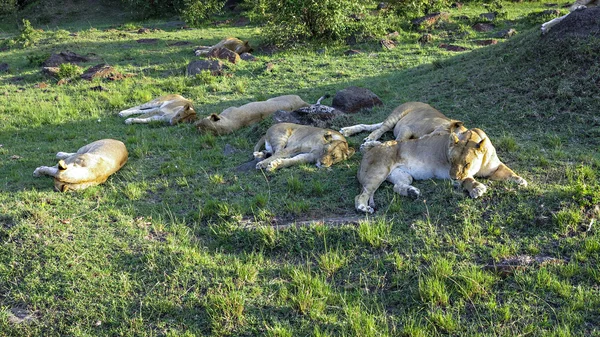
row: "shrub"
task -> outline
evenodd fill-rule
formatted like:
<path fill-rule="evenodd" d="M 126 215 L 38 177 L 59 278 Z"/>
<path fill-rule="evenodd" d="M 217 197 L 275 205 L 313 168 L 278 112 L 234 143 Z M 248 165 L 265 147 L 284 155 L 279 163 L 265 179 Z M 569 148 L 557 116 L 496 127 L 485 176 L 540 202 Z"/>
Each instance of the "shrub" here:
<path fill-rule="evenodd" d="M 78 66 L 74 64 L 68 63 L 62 63 L 64 64 L 60 64 L 58 74 L 57 72 L 57 77 L 60 79 L 71 79 L 76 77 L 82 74 L 82 69 Z"/>
<path fill-rule="evenodd" d="M 17 0 L 0 0 L 0 15 L 11 14 L 12 14 L 16 12 L 18 7 L 17 4 Z"/>
<path fill-rule="evenodd" d="M 212 15 L 221 11 L 225 3 L 225 0 L 167 0 L 159 1 L 137 0 L 120 0 L 125 4 L 138 12 L 144 17 L 154 17 L 171 13 L 172 14 L 178 13 L 188 25 L 197 25 Z"/>
<path fill-rule="evenodd" d="M 20 35 L 15 38 L 16 39 L 11 40 L 11 44 L 19 45 L 24 48 L 31 46 L 37 42 L 41 38 L 42 34 L 40 30 L 34 29 L 29 20 L 23 19 L 22 21 L 23 25 L 20 30 Z"/>
<path fill-rule="evenodd" d="M 346 38 L 362 28 L 361 22 L 365 8 L 362 1 L 356 0 L 311 0 L 307 1 L 297 0 L 249 0 L 251 9 L 249 15 L 252 20 L 265 21 L 265 32 L 271 43 L 280 45 L 291 43 L 301 40 L 333 40 Z"/>

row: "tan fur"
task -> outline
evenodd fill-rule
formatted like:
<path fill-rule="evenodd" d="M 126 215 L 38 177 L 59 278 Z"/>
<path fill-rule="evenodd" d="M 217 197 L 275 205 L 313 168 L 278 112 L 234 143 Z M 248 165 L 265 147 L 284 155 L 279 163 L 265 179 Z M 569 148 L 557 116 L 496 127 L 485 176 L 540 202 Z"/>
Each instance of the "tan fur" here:
<path fill-rule="evenodd" d="M 584 9 L 588 7 L 595 7 L 600 6 L 600 0 L 577 0 L 569 9 L 570 13 L 576 10 Z M 542 34 L 546 34 L 551 28 L 560 22 L 570 14 L 568 14 L 563 16 L 553 19 L 543 24 L 542 24 L 541 28 Z"/>
<path fill-rule="evenodd" d="M 238 54 L 241 54 L 245 52 L 251 52 L 252 48 L 250 46 L 248 41 L 243 41 L 239 39 L 232 37 L 227 37 L 216 44 L 210 47 L 199 47 L 196 51 L 196 56 L 204 56 L 208 54 L 213 50 L 220 48 L 226 48 Z"/>
<path fill-rule="evenodd" d="M 274 125 L 267 130 L 266 135 L 261 138 L 254 148 L 254 154 L 255 158 L 264 158 L 267 154 L 271 154 L 271 156 L 257 163 L 256 168 L 272 171 L 278 168 L 286 167 L 299 164 L 316 162 L 318 167 L 328 167 L 338 162 L 345 160 L 354 154 L 354 149 L 348 146 L 346 139 L 337 131 L 309 126 L 290 123 L 280 123 Z M 264 144 L 266 152 L 259 152 Z"/>
<path fill-rule="evenodd" d="M 61 152 L 57 153 L 56 158 L 60 160 L 57 165 L 52 167 L 45 166 L 37 167 L 33 174 L 36 178 L 43 175 L 54 177 L 54 182 L 55 190 L 63 192 L 70 190 L 79 190 L 102 183 L 112 174 L 118 171 L 127 161 L 128 157 L 128 153 L 124 144 L 120 141 L 112 139 L 103 139 L 91 143 L 82 147 L 75 153 L 67 153 Z"/>
<path fill-rule="evenodd" d="M 199 131 L 207 131 L 217 135 L 223 135 L 231 133 L 241 128 L 258 122 L 266 118 L 278 110 L 292 111 L 309 105 L 296 95 L 286 95 L 272 98 L 265 101 L 248 103 L 239 107 L 230 107 L 226 109 L 219 115 L 213 114 L 199 121 L 195 124 Z"/>
<path fill-rule="evenodd" d="M 164 122 L 173 125 L 182 122 L 192 122 L 196 120 L 196 113 L 193 106 L 193 103 L 180 95 L 172 94 L 169 95 L 161 96 L 147 103 L 124 110 L 119 113 L 119 117 L 126 117 L 137 114 L 144 114 L 136 118 L 129 118 L 125 120 L 125 124 L 140 123 L 148 123 L 154 121 Z"/>
<path fill-rule="evenodd" d="M 473 177 L 486 177 L 493 180 L 506 180 L 514 182 L 524 187 L 528 183 L 500 161 L 490 140 L 481 129 L 471 129 L 457 134 L 452 132 L 439 132 L 430 134 L 420 138 L 401 141 L 391 141 L 383 143 L 370 143 L 365 150 L 357 176 L 362 188 L 362 193 L 355 197 L 355 206 L 358 211 L 373 213 L 374 209 L 373 195 L 383 181 L 388 180 L 394 184 L 394 191 L 405 196 L 419 197 L 420 193 L 418 189 L 410 185 L 414 178 L 418 180 L 435 178 L 457 180 L 473 199 L 486 193 L 487 187 Z"/>
<path fill-rule="evenodd" d="M 418 138 L 439 130 L 446 130 L 451 125 L 458 131 L 463 131 L 467 129 L 462 126 L 462 122 L 450 119 L 428 104 L 419 102 L 407 102 L 397 107 L 382 123 L 366 125 L 362 124 L 342 128 L 340 132 L 347 137 L 356 133 L 366 131 L 372 131 L 370 135 L 365 138 L 365 142 L 377 141 L 385 132 L 392 130 L 396 140 L 402 140 L 414 138 Z"/>

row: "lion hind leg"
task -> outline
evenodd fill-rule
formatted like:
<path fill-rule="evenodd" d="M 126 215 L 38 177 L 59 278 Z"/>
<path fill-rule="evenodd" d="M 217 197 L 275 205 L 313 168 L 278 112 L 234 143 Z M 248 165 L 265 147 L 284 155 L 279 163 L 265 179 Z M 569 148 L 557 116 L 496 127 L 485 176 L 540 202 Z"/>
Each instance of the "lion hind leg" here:
<path fill-rule="evenodd" d="M 33 173 L 34 178 L 35 177 L 39 177 L 44 175 L 49 176 L 55 177 L 58 174 L 59 170 L 57 166 L 51 167 L 46 166 L 42 166 L 37 168 L 36 168 Z"/>
<path fill-rule="evenodd" d="M 399 169 L 395 169 L 388 175 L 387 180 L 393 184 L 394 184 L 393 190 L 397 193 L 401 195 L 411 197 L 415 199 L 420 196 L 420 190 L 412 186 L 413 178 L 410 174 Z"/>
<path fill-rule="evenodd" d="M 132 124 L 145 124 L 157 121 L 164 121 L 164 116 L 158 115 L 153 115 L 147 116 L 146 115 L 136 118 L 129 118 L 125 120 L 125 124 L 129 125 Z"/>
<path fill-rule="evenodd" d="M 161 105 L 153 104 L 152 106 L 148 106 L 142 105 L 134 107 L 122 111 L 117 114 L 121 117 L 127 117 L 132 115 L 141 114 L 151 114 L 160 111 Z"/>
<path fill-rule="evenodd" d="M 55 157 L 55 158 L 59 160 L 64 159 L 65 159 L 76 154 L 77 153 L 70 153 L 62 152 L 58 152 Z"/>
<path fill-rule="evenodd" d="M 541 25 L 541 28 L 542 34 L 546 34 L 551 28 L 563 20 L 568 14 L 551 20 Z"/>
<path fill-rule="evenodd" d="M 360 169 L 358 179 L 362 186 L 361 191 L 363 192 L 355 197 L 355 207 L 357 211 L 367 213 L 374 213 L 375 209 L 374 199 L 374 194 L 379 187 L 386 179 L 390 173 L 390 170 L 383 165 L 382 166 L 376 165 L 374 166 L 370 166 L 367 171 Z"/>
<path fill-rule="evenodd" d="M 364 132 L 368 131 L 371 132 L 381 127 L 383 123 L 378 123 L 376 124 L 360 124 L 352 126 L 345 127 L 340 129 L 340 133 L 344 136 L 347 137 L 353 135 L 357 133 Z"/>
<path fill-rule="evenodd" d="M 489 179 L 500 181 L 510 181 L 516 183 L 520 186 L 527 187 L 527 181 L 523 178 L 519 176 L 513 171 L 504 164 L 500 164 L 500 166 L 489 177 Z"/>
<path fill-rule="evenodd" d="M 307 163 L 315 162 L 317 158 L 314 154 L 310 153 L 302 153 L 290 158 L 276 158 L 270 161 L 267 167 L 267 171 L 273 171 L 277 169 Z"/>

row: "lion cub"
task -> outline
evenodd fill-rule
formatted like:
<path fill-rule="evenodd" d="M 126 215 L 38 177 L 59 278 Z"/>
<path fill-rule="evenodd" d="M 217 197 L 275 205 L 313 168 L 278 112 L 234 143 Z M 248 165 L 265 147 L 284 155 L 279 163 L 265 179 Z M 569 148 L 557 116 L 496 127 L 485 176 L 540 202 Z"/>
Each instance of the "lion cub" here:
<path fill-rule="evenodd" d="M 265 158 L 269 153 L 271 156 L 255 164 L 257 169 L 265 169 L 268 171 L 274 171 L 275 169 L 305 163 L 309 163 L 316 162 L 317 167 L 328 167 L 336 163 L 347 159 L 353 155 L 355 151 L 352 147 L 349 147 L 347 142 L 343 135 L 333 130 L 325 129 L 309 126 L 290 123 L 280 123 L 272 126 L 267 130 L 266 135 L 261 138 L 254 148 L 254 158 Z M 259 152 L 264 144 L 266 151 Z"/>
<path fill-rule="evenodd" d="M 241 128 L 258 122 L 270 116 L 275 112 L 279 110 L 292 111 L 300 108 L 310 106 L 297 95 L 284 95 L 269 99 L 265 101 L 255 102 L 248 103 L 239 107 L 230 107 L 224 110 L 218 115 L 214 113 L 198 121 L 195 125 L 199 131 L 207 131 L 217 135 L 223 135 L 231 133 Z"/>
<path fill-rule="evenodd" d="M 79 190 L 102 183 L 112 174 L 118 171 L 128 161 L 128 153 L 124 144 L 120 141 L 112 139 L 103 139 L 91 143 L 82 147 L 75 153 L 58 152 L 55 157 L 60 160 L 57 165 L 52 167 L 45 166 L 37 167 L 33 173 L 34 177 L 39 177 L 43 175 L 54 177 L 54 184 L 55 190 L 62 192 L 69 190 Z"/>
<path fill-rule="evenodd" d="M 487 135 L 481 130 L 476 128 L 457 133 L 450 129 L 445 132 L 435 132 L 417 139 L 411 139 L 400 141 L 390 141 L 383 143 L 373 142 L 364 147 L 364 153 L 357 176 L 362 188 L 362 193 L 355 197 L 355 206 L 358 211 L 370 213 L 374 212 L 374 207 L 373 195 L 383 181 L 387 180 L 394 184 L 394 191 L 404 196 L 418 197 L 421 193 L 418 189 L 410 185 L 414 179 L 420 180 L 436 178 L 456 180 L 469 194 L 473 198 L 481 197 L 488 188 L 483 184 L 477 181 L 473 177 L 486 177 L 493 180 L 514 182 L 521 186 L 527 186 L 526 180 L 516 174 L 498 159 L 495 149 Z"/>
<path fill-rule="evenodd" d="M 398 141 L 407 139 L 416 138 L 438 131 L 447 129 L 450 125 L 457 131 L 464 131 L 466 130 L 460 121 L 450 119 L 440 112 L 428 104 L 420 102 L 408 102 L 399 106 L 388 116 L 384 122 L 375 124 L 360 124 L 342 128 L 340 132 L 347 137 L 360 132 L 371 131 L 371 133 L 364 139 L 365 143 L 376 141 L 385 133 L 392 130 L 395 137 Z"/>
<path fill-rule="evenodd" d="M 140 123 L 149 123 L 153 121 L 158 121 L 174 125 L 181 122 L 191 122 L 196 120 L 196 113 L 193 106 L 193 103 L 182 96 L 174 94 L 162 96 L 141 105 L 130 108 L 119 112 L 119 117 L 126 117 L 137 114 L 144 114 L 136 118 L 129 118 L 125 120 L 125 124 Z"/>
<path fill-rule="evenodd" d="M 238 54 L 241 54 L 245 52 L 252 52 L 253 49 L 250 46 L 248 41 L 243 41 L 239 39 L 232 37 L 227 37 L 218 43 L 214 45 L 209 47 L 205 46 L 198 47 L 195 51 L 195 56 L 203 56 L 209 54 L 213 50 L 219 48 L 225 48 L 230 50 Z"/>

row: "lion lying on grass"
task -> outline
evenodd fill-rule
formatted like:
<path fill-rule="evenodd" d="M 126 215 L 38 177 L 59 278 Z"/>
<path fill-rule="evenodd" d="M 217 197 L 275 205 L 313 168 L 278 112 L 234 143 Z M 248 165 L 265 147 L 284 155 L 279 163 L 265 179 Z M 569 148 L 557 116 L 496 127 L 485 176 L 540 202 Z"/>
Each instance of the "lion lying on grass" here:
<path fill-rule="evenodd" d="M 280 110 L 291 111 L 304 107 L 309 106 L 309 104 L 305 102 L 297 95 L 285 95 L 258 102 L 253 102 L 237 107 L 230 107 L 226 109 L 220 114 L 213 114 L 199 121 L 195 124 L 199 131 L 207 131 L 217 135 L 223 135 L 231 133 L 241 128 L 258 122 L 268 117 L 276 111 Z"/>
<path fill-rule="evenodd" d="M 363 140 L 366 142 L 376 141 L 385 133 L 392 130 L 395 137 L 398 141 L 407 139 L 416 138 L 441 130 L 447 130 L 451 124 L 456 131 L 464 131 L 467 129 L 462 126 L 462 122 L 450 119 L 428 104 L 419 102 L 408 102 L 399 106 L 388 116 L 384 122 L 375 124 L 360 124 L 342 128 L 340 132 L 347 137 L 360 132 L 368 131 L 372 132 Z"/>
<path fill-rule="evenodd" d="M 210 54 L 211 51 L 220 48 L 225 48 L 230 50 L 238 54 L 241 54 L 245 52 L 250 52 L 253 50 L 250 46 L 248 41 L 243 41 L 239 39 L 232 37 L 227 37 L 216 44 L 210 47 L 206 46 L 202 46 L 198 47 L 195 51 L 195 56 L 204 56 Z"/>
<path fill-rule="evenodd" d="M 138 114 L 144 114 L 136 118 L 129 118 L 125 120 L 125 124 L 140 123 L 149 123 L 155 121 L 163 122 L 172 125 L 182 122 L 191 122 L 196 120 L 196 113 L 193 106 L 193 103 L 180 95 L 172 94 L 159 97 L 153 100 L 138 106 L 133 107 L 119 112 L 119 117 L 126 117 Z"/>
<path fill-rule="evenodd" d="M 600 6 L 600 0 L 577 0 L 569 9 L 570 12 L 587 8 L 588 7 L 595 7 Z M 570 14 L 568 14 L 563 16 L 553 19 L 543 24 L 542 24 L 541 28 L 542 34 L 546 34 L 551 28 L 560 22 Z"/>
<path fill-rule="evenodd" d="M 289 123 L 280 123 L 274 125 L 267 130 L 266 135 L 261 138 L 254 148 L 254 158 L 266 158 L 255 165 L 257 169 L 265 169 L 268 171 L 274 171 L 275 169 L 305 163 L 311 163 L 316 162 L 317 167 L 328 167 L 338 162 L 345 160 L 354 154 L 354 149 L 348 146 L 346 139 L 337 131 L 309 126 Z M 266 151 L 259 152 L 264 144 Z"/>
<path fill-rule="evenodd" d="M 410 185 L 414 179 L 421 180 L 435 178 L 456 180 L 469 194 L 473 199 L 481 196 L 488 190 L 485 185 L 475 180 L 476 176 L 502 181 L 506 180 L 514 182 L 521 186 L 527 186 L 526 180 L 516 174 L 498 159 L 494 146 L 482 130 L 474 128 L 458 133 L 451 129 L 435 132 L 417 139 L 411 139 L 400 141 L 390 141 L 383 143 L 375 142 L 367 143 L 363 149 L 364 153 L 357 176 L 362 188 L 362 193 L 355 197 L 355 206 L 358 211 L 370 213 L 374 213 L 374 206 L 373 195 L 383 181 L 387 180 L 394 184 L 394 191 L 404 196 L 418 197 L 421 193 L 418 189 Z"/>
<path fill-rule="evenodd" d="M 103 139 L 91 143 L 82 147 L 75 153 L 58 152 L 55 157 L 60 160 L 57 165 L 52 167 L 45 166 L 37 167 L 33 173 L 34 177 L 39 177 L 43 175 L 54 177 L 54 184 L 55 190 L 62 192 L 69 190 L 79 190 L 102 183 L 112 174 L 118 171 L 128 161 L 128 153 L 124 144 L 120 141 L 112 139 Z"/>

